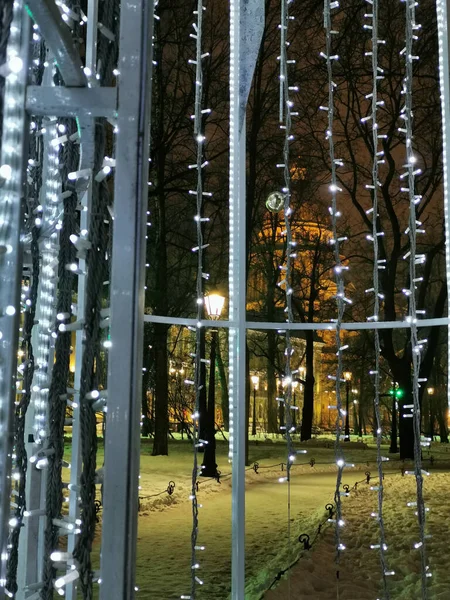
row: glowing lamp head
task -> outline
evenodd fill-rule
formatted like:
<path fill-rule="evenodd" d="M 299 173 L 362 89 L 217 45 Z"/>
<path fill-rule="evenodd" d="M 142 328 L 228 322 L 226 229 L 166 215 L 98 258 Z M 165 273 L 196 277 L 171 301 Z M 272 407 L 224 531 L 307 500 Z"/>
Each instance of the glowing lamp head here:
<path fill-rule="evenodd" d="M 205 298 L 205 304 L 208 316 L 213 320 L 217 320 L 220 318 L 224 305 L 225 301 L 225 297 L 224 297 L 216 293 L 208 294 Z"/>
<path fill-rule="evenodd" d="M 435 390 L 434 391 L 434 387 L 428 387 L 427 389 L 428 395 L 433 395 Z"/>
<path fill-rule="evenodd" d="M 346 382 L 347 382 L 351 381 L 352 377 L 352 373 L 348 371 L 345 371 L 343 374 L 343 376 Z"/>
<path fill-rule="evenodd" d="M 257 375 L 252 375 L 251 378 L 252 383 L 255 390 L 258 390 L 259 384 L 259 376 Z"/>

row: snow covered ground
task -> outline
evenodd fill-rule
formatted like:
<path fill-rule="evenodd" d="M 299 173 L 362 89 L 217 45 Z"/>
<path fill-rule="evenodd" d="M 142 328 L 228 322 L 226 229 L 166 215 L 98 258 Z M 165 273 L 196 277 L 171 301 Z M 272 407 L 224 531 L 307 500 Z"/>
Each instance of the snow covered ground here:
<path fill-rule="evenodd" d="M 291 544 L 288 540 L 287 486 L 277 481 L 282 474 L 279 463 L 285 461 L 285 449 L 282 443 L 251 445 L 251 462 L 258 460 L 260 467 L 258 474 L 251 469 L 246 473 L 246 600 L 289 600 L 318 599 L 375 600 L 381 597 L 379 556 L 369 545 L 377 543 L 377 523 L 370 515 L 377 507 L 377 494 L 364 482 L 344 502 L 342 540 L 347 548 L 341 558 L 338 596 L 334 552 L 334 533 L 331 526 L 325 527 L 312 550 L 305 552 L 298 562 L 271 591 L 266 592 L 278 573 L 294 561 L 302 551 L 297 536 L 307 532 L 313 539 L 318 524 L 326 519 L 324 507 L 334 496 L 336 470 L 332 445 L 327 441 L 308 445 L 308 455 L 299 455 L 298 462 L 303 464 L 293 469 L 291 488 Z M 169 457 L 150 457 L 150 446 L 144 445 L 141 466 L 141 500 L 137 562 L 137 581 L 140 591 L 137 597 L 155 600 L 172 600 L 190 592 L 190 540 L 192 520 L 189 500 L 192 456 L 189 445 L 178 442 L 171 444 Z M 388 462 L 385 483 L 385 519 L 388 548 L 388 568 L 396 572 L 389 580 L 390 600 L 411 600 L 420 597 L 419 552 L 412 547 L 418 539 L 415 511 L 405 504 L 416 499 L 414 477 L 401 475 L 399 461 Z M 204 507 L 200 510 L 198 543 L 207 548 L 198 558 L 201 567 L 197 574 L 205 582 L 196 595 L 197 600 L 226 600 L 229 596 L 231 580 L 231 477 L 225 477 L 220 485 L 211 479 L 200 484 L 199 498 Z M 429 579 L 430 600 L 450 599 L 450 573 L 446 561 L 450 524 L 448 497 L 450 473 L 436 470 L 436 466 L 450 470 L 450 455 L 441 446 L 433 454 L 439 459 L 431 469 L 432 473 L 425 481 L 425 497 L 429 507 L 427 532 L 433 535 L 427 546 L 433 577 Z M 363 481 L 367 470 L 376 476 L 375 451 L 352 444 L 347 448 L 347 459 L 356 463 L 356 469 L 347 469 L 343 482 L 352 486 L 357 481 Z M 226 457 L 226 445 L 218 444 L 218 463 L 224 474 L 231 472 Z M 161 493 L 167 486 L 170 479 L 177 484 L 173 494 Z"/>
<path fill-rule="evenodd" d="M 336 567 L 334 563 L 334 532 L 329 528 L 319 544 L 292 569 L 290 577 L 280 583 L 278 587 L 265 595 L 265 600 L 300 600 L 312 598 L 319 600 L 335 600 L 340 597 L 349 600 L 373 600 L 383 597 L 380 585 L 380 565 L 377 550 L 370 550 L 370 544 L 377 544 L 377 524 L 370 514 L 376 507 L 376 492 L 370 491 L 369 486 L 364 486 L 344 503 L 345 528 L 341 531 L 347 548 L 342 557 L 339 581 L 339 596 L 337 591 Z M 418 528 L 414 508 L 406 506 L 407 502 L 415 502 L 415 482 L 413 477 L 395 474 L 385 477 L 385 491 L 386 505 L 384 513 L 388 549 L 387 556 L 388 569 L 394 570 L 396 574 L 388 578 L 390 597 L 394 600 L 410 600 L 422 598 L 420 586 L 420 553 L 414 546 L 418 539 Z M 432 536 L 426 545 L 432 577 L 428 579 L 429 598 L 435 600 L 450 599 L 450 571 L 448 563 L 448 541 L 450 533 L 450 525 L 448 495 L 450 480 L 450 473 L 433 472 L 425 481 L 425 497 L 428 508 L 426 532 Z"/>

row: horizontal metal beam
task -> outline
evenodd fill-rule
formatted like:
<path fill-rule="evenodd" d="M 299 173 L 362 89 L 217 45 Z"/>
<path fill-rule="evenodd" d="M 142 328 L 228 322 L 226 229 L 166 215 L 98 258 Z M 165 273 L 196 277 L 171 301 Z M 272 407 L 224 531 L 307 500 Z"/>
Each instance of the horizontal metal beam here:
<path fill-rule="evenodd" d="M 27 86 L 26 110 L 33 115 L 45 115 L 61 117 L 96 117 L 115 118 L 117 114 L 117 88 L 111 87 L 95 87 L 91 88 L 67 87 Z"/>
<path fill-rule="evenodd" d="M 246 329 L 255 330 L 295 330 L 299 331 L 306 330 L 311 330 L 315 331 L 324 330 L 335 330 L 336 324 L 331 322 L 325 323 L 321 322 L 307 323 L 296 322 L 294 323 L 286 323 L 246 321 L 245 325 Z M 411 323 L 404 321 L 379 321 L 377 322 L 348 322 L 339 324 L 341 329 L 350 331 L 355 330 L 396 329 L 410 329 Z M 165 324 L 175 326 L 187 326 L 196 327 L 198 323 L 197 319 L 144 314 L 143 318 L 144 322 Z M 442 317 L 444 318 L 424 319 L 419 320 L 416 324 L 419 328 L 438 326 L 450 326 L 450 318 Z M 201 320 L 200 323 L 202 327 L 212 327 L 231 328 L 236 326 L 234 322 L 230 321 L 214 320 Z"/>
<path fill-rule="evenodd" d="M 59 70 L 66 86 L 71 87 L 82 87 L 87 86 L 87 80 L 83 70 L 83 65 L 79 53 L 74 44 L 71 33 L 69 29 L 62 19 L 61 14 L 54 1 L 55 0 L 27 0 L 26 3 L 33 19 L 39 27 L 46 44 L 56 61 Z"/>

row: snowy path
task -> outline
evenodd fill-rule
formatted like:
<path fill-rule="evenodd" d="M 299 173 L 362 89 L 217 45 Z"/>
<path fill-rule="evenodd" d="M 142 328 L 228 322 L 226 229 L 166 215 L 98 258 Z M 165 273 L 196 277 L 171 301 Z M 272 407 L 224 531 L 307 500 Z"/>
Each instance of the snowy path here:
<path fill-rule="evenodd" d="M 380 587 L 381 574 L 377 550 L 370 550 L 370 545 L 377 543 L 377 523 L 369 515 L 376 505 L 375 492 L 371 492 L 367 486 L 362 486 L 360 491 L 345 502 L 343 509 L 346 526 L 341 532 L 347 549 L 342 556 L 339 581 L 339 595 L 337 591 L 333 531 L 329 528 L 319 544 L 292 569 L 289 580 L 282 581 L 278 587 L 265 595 L 263 600 L 375 600 L 383 597 Z M 413 477 L 393 475 L 385 478 L 385 524 L 388 549 L 387 556 L 387 569 L 396 571 L 394 575 L 388 578 L 388 589 L 391 600 L 413 600 L 422 598 L 420 587 L 420 553 L 414 546 L 418 539 L 418 529 L 415 508 L 406 506 L 407 502 L 415 501 L 415 482 Z M 448 495 L 450 487 L 450 474 L 437 472 L 424 479 L 425 501 L 428 507 L 426 533 L 431 536 L 426 547 L 432 577 L 428 579 L 428 600 L 448 600 L 450 596 L 450 573 L 448 555 L 448 540 L 450 536 L 450 524 L 448 516 Z"/>
<path fill-rule="evenodd" d="M 184 502 L 160 511 L 150 511 L 140 515 L 139 522 L 137 580 L 141 591 L 140 597 L 155 600 L 167 600 L 179 598 L 181 594 L 189 594 L 191 514 L 190 502 Z M 253 474 L 246 492 L 247 512 L 246 531 L 247 555 L 246 578 L 253 582 L 246 598 L 258 598 L 279 570 L 287 566 L 289 558 L 285 553 L 287 542 L 287 486 L 278 482 L 279 472 L 266 473 L 259 475 Z M 231 496 L 229 481 L 224 481 L 220 493 L 214 493 L 205 489 L 218 484 L 208 484 L 200 487 L 200 500 L 203 505 L 200 515 L 199 543 L 206 546 L 206 551 L 198 558 L 203 568 L 198 572 L 205 582 L 197 598 L 207 600 L 226 599 L 229 593 L 230 579 Z M 293 475 L 291 497 L 292 540 L 297 549 L 297 536 L 304 532 L 313 534 L 319 521 L 323 520 L 325 504 L 333 498 L 335 482 L 335 473 L 311 473 Z M 353 473 L 352 478 L 361 479 L 361 473 Z"/>
<path fill-rule="evenodd" d="M 343 504 L 343 517 L 346 524 L 342 531 L 343 540 L 347 548 L 343 554 L 340 566 L 339 589 L 337 594 L 333 528 L 326 529 L 312 550 L 304 555 L 290 573 L 289 581 L 283 579 L 276 588 L 265 594 L 264 600 L 375 600 L 381 597 L 379 557 L 376 550 L 370 550 L 370 544 L 377 544 L 378 524 L 369 514 L 377 509 L 376 492 L 370 491 L 369 486 L 362 484 Z M 138 559 L 138 581 L 141 591 L 138 597 L 156 600 L 172 600 L 189 593 L 189 558 L 191 519 L 189 502 L 181 502 L 165 509 L 141 514 L 139 524 Z M 278 572 L 291 562 L 286 554 L 287 538 L 286 486 L 277 482 L 279 473 L 273 472 L 261 476 L 253 475 L 247 488 L 247 555 L 246 576 L 248 582 L 246 600 L 259 600 Z M 385 523 L 388 547 L 387 566 L 396 572 L 389 580 L 390 600 L 410 600 L 421 597 L 419 552 L 413 548 L 418 536 L 415 509 L 405 505 L 415 499 L 415 478 L 389 473 L 385 481 Z M 201 488 L 200 499 L 204 506 L 201 513 L 199 542 L 207 547 L 200 560 L 202 567 L 200 574 L 205 583 L 195 597 L 199 600 L 224 600 L 228 598 L 230 582 L 230 538 L 231 500 L 229 483 L 224 482 L 220 493 Z M 447 556 L 450 522 L 448 518 L 448 491 L 450 487 L 450 473 L 437 472 L 425 479 L 425 499 L 430 511 L 427 518 L 427 533 L 433 535 L 426 546 L 433 577 L 429 579 L 429 600 L 448 600 L 450 596 L 450 573 Z M 324 519 L 324 506 L 334 495 L 335 473 L 306 473 L 294 475 L 292 483 L 292 545 L 298 549 L 297 537 L 302 532 L 314 534 L 318 522 Z M 348 484 L 365 477 L 360 470 L 348 474 Z"/>

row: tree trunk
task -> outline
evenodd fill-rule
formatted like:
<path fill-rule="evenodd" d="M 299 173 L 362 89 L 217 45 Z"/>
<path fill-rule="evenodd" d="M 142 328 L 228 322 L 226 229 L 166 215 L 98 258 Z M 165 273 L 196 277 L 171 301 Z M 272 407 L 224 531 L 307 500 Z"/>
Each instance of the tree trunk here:
<path fill-rule="evenodd" d="M 268 331 L 267 335 L 268 339 L 267 375 L 267 407 L 268 429 L 268 433 L 278 433 L 276 398 L 277 391 L 276 386 L 275 361 L 276 357 L 276 339 L 274 331 Z"/>
<path fill-rule="evenodd" d="M 360 426 L 358 420 L 357 406 L 353 403 L 353 422 L 354 420 L 353 427 L 353 431 L 355 435 L 357 435 L 356 434 L 360 436 Z"/>
<path fill-rule="evenodd" d="M 304 389 L 304 399 L 302 415 L 301 434 L 301 441 L 305 441 L 311 439 L 312 435 L 313 413 L 314 401 L 314 386 L 315 382 L 314 373 L 314 331 L 305 331 L 306 337 L 305 361 L 306 371 Z"/>
<path fill-rule="evenodd" d="M 391 429 L 391 439 L 389 453 L 398 453 L 397 435 L 398 437 L 397 430 L 397 418 L 398 414 L 397 407 L 397 400 L 395 394 L 396 389 L 396 385 L 394 385 L 394 394 L 392 398 L 392 406 Z"/>
<path fill-rule="evenodd" d="M 199 438 L 205 440 L 207 439 L 208 421 L 207 400 L 206 379 L 206 364 L 203 359 L 200 363 L 200 379 L 199 383 L 200 387 L 199 396 Z M 206 350 L 206 332 L 204 327 L 200 327 L 200 347 L 199 349 L 200 357 L 204 359 Z M 200 446 L 197 452 L 203 452 L 204 448 Z"/>
<path fill-rule="evenodd" d="M 218 336 L 217 351 L 217 364 L 220 384 L 221 392 L 221 407 L 222 411 L 223 427 L 225 431 L 229 431 L 229 402 L 228 387 L 225 369 L 222 357 L 222 352 L 220 344 L 220 336 Z"/>
<path fill-rule="evenodd" d="M 155 368 L 155 397 L 154 401 L 155 405 L 155 434 L 152 453 L 153 456 L 162 455 L 168 455 L 168 436 L 169 426 L 168 403 L 168 362 L 167 347 L 168 329 L 166 325 L 154 323 L 154 346 Z"/>
<path fill-rule="evenodd" d="M 207 443 L 204 449 L 204 455 L 201 475 L 205 477 L 217 477 L 216 451 L 215 430 L 215 366 L 217 339 L 217 331 L 211 331 L 211 338 L 210 365 L 210 372 L 208 394 L 208 401 L 206 419 L 206 429 L 204 438 Z"/>
<path fill-rule="evenodd" d="M 142 379 L 142 396 L 141 401 L 142 423 L 142 427 L 141 434 L 144 436 L 148 436 L 153 433 L 153 423 L 151 422 L 151 418 L 148 400 L 148 392 L 150 384 L 152 372 L 151 367 L 151 360 L 152 352 L 150 347 L 151 335 L 151 325 L 148 323 L 144 323 L 143 348 L 143 361 L 144 369 Z"/>
<path fill-rule="evenodd" d="M 436 416 L 439 428 L 440 443 L 449 443 L 447 423 L 448 412 L 448 408 L 446 400 L 443 402 L 439 401 L 438 405 L 438 409 L 436 412 Z"/>

